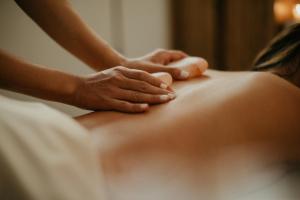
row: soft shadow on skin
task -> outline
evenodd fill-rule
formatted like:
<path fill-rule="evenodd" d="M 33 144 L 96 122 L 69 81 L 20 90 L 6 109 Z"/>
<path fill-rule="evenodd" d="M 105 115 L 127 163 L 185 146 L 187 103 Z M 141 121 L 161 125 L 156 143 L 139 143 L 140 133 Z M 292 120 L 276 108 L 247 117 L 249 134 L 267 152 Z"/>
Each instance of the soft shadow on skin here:
<path fill-rule="evenodd" d="M 113 111 L 95 111 L 97 112 L 92 112 L 88 114 L 81 116 L 75 118 L 75 120 L 83 122 L 85 126 L 90 127 L 95 127 L 105 125 L 111 124 L 109 123 L 117 121 L 124 118 L 124 116 L 129 115 L 135 115 L 137 114 L 124 113 Z M 89 118 L 93 118 L 93 119 L 97 118 L 101 118 L 101 120 L 96 120 L 96 125 L 94 120 L 88 120 Z M 102 117 L 103 115 L 107 116 L 108 115 L 111 117 Z"/>
<path fill-rule="evenodd" d="M 201 77 L 195 78 L 193 79 L 204 79 L 205 80 L 211 78 L 209 75 L 204 75 L 206 74 L 202 75 Z"/>
<path fill-rule="evenodd" d="M 75 120 L 83 121 L 86 125 L 90 127 L 94 126 L 94 121 L 95 120 L 86 120 L 84 119 L 93 118 L 101 118 L 101 120 L 97 120 L 97 124 L 95 124 L 97 126 L 106 125 L 112 122 L 115 122 L 121 119 L 125 119 L 122 117 L 126 116 L 130 116 L 145 115 L 149 114 L 154 107 L 163 106 L 164 106 L 164 104 L 161 104 L 157 105 L 151 105 L 151 107 L 149 111 L 144 113 L 123 113 L 115 111 L 97 111 L 81 116 L 75 117 Z M 208 75 L 203 75 L 200 77 L 194 78 L 189 80 L 181 81 L 177 81 L 172 85 L 175 87 L 175 91 L 181 88 L 183 83 L 187 81 L 189 81 L 192 85 L 196 84 L 200 84 L 204 81 L 209 80 L 211 77 Z"/>
<path fill-rule="evenodd" d="M 187 81 L 192 84 L 193 83 L 197 82 L 200 83 L 203 81 L 205 81 L 211 78 L 211 76 L 204 74 L 199 77 L 192 78 L 187 80 L 177 80 L 173 83 L 172 87 L 176 87 L 182 83 L 186 83 Z"/>

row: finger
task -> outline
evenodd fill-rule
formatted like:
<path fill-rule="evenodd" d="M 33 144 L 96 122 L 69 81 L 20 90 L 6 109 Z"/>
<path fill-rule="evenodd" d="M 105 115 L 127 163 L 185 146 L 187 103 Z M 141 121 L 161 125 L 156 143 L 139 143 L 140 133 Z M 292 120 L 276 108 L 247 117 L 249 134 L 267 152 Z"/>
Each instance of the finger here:
<path fill-rule="evenodd" d="M 153 76 L 149 73 L 145 71 L 133 69 L 129 69 L 125 68 L 126 69 L 121 69 L 121 73 L 128 78 L 132 79 L 141 80 L 139 81 L 144 81 L 154 86 L 159 88 L 166 89 L 168 87 L 164 82 L 157 78 Z"/>
<path fill-rule="evenodd" d="M 175 98 L 175 94 L 161 95 L 155 95 L 147 94 L 140 92 L 129 90 L 120 90 L 118 93 L 118 99 L 132 102 L 139 103 L 144 103 L 155 104 L 164 103 L 169 101 Z"/>
<path fill-rule="evenodd" d="M 110 101 L 110 105 L 113 110 L 122 111 L 120 112 L 134 113 L 138 113 L 145 112 L 149 109 L 149 105 L 144 103 L 142 104 L 138 104 L 132 103 L 125 101 L 115 99 L 111 99 Z"/>
<path fill-rule="evenodd" d="M 171 62 L 179 60 L 184 58 L 188 56 L 187 54 L 182 51 L 176 50 L 171 50 L 159 49 L 155 51 L 152 56 L 152 61 L 155 63 L 165 65 L 169 64 Z"/>
<path fill-rule="evenodd" d="M 186 57 L 188 57 L 188 55 L 182 51 L 176 50 L 169 50 L 168 52 L 170 56 L 169 62 L 168 63 L 164 63 L 167 64 L 171 62 L 177 61 Z"/>
<path fill-rule="evenodd" d="M 152 76 L 156 77 L 163 81 L 165 83 L 170 87 L 171 86 L 173 82 L 173 78 L 172 77 L 169 73 L 165 72 L 155 72 L 157 73 L 152 73 Z"/>
<path fill-rule="evenodd" d="M 168 66 L 157 64 L 145 64 L 144 67 L 145 70 L 152 73 L 157 72 L 166 72 L 170 74 L 174 79 L 179 80 L 183 80 L 188 79 L 190 75 L 188 71 L 183 70 L 179 68 Z"/>
<path fill-rule="evenodd" d="M 164 66 L 162 68 L 161 66 L 161 71 L 164 71 L 170 73 L 174 79 L 179 80 L 185 80 L 189 78 L 190 74 L 189 72 L 181 69 L 172 67 Z"/>
<path fill-rule="evenodd" d="M 122 83 L 118 86 L 123 89 L 137 91 L 150 94 L 168 94 L 171 92 L 166 89 L 159 88 L 152 85 L 144 81 L 137 80 L 128 78 L 126 78 L 123 83 Z"/>
<path fill-rule="evenodd" d="M 182 70 L 179 68 L 168 66 L 163 65 L 159 64 L 149 63 L 144 63 L 138 67 L 141 69 L 148 72 L 152 73 L 159 72 L 166 72 L 170 74 L 174 79 L 180 80 L 184 80 L 189 78 L 189 72 Z M 128 68 L 124 68 L 127 69 L 126 71 L 122 69 L 120 70 L 123 70 L 125 75 Z M 134 69 L 130 69 L 128 70 L 132 70 Z M 139 71 L 141 70 L 136 70 Z M 162 84 L 162 81 L 161 82 Z"/>

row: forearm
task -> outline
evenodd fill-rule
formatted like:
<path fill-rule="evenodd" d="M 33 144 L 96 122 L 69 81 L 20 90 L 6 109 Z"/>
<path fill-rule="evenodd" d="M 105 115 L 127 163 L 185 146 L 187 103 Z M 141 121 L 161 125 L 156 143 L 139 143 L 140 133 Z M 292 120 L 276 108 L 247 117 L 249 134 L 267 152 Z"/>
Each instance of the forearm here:
<path fill-rule="evenodd" d="M 28 63 L 11 55 L 0 50 L 0 86 L 1 88 L 23 93 L 33 96 L 49 100 L 72 104 L 73 98 L 77 85 L 79 82 L 79 78 L 75 76 L 59 71 L 42 67 L 37 65 Z"/>
<path fill-rule="evenodd" d="M 85 23 L 71 6 L 67 0 L 15 0 L 18 4 L 34 21 L 58 43 L 77 57 L 90 66 L 97 70 L 101 70 L 119 65 L 126 59 L 117 52 L 102 39 L 89 27 Z"/>

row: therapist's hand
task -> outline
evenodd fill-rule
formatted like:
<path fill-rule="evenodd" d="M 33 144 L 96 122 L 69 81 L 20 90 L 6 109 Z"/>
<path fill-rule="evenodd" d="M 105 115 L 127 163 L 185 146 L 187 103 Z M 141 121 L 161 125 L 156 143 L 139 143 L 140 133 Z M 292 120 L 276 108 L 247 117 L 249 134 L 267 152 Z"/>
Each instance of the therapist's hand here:
<path fill-rule="evenodd" d="M 188 56 L 188 55 L 181 51 L 173 50 L 169 50 L 159 49 L 157 50 L 152 52 L 142 57 L 133 59 L 126 59 L 122 65 L 127 67 L 130 68 L 142 70 L 152 73 L 155 72 L 167 72 L 171 74 L 174 79 L 181 80 L 187 79 L 189 75 L 188 73 L 177 68 L 166 66 L 167 65 L 172 62 L 177 61 L 184 58 Z"/>
<path fill-rule="evenodd" d="M 144 71 L 133 69 L 129 69 L 125 67 L 114 67 L 85 77 L 81 77 L 77 88 L 73 104 L 79 107 L 92 110 L 115 110 L 125 112 L 131 112 L 131 113 L 148 111 L 149 104 L 165 103 L 175 98 L 175 96 L 172 92 L 168 90 L 166 85 L 159 79 Z"/>

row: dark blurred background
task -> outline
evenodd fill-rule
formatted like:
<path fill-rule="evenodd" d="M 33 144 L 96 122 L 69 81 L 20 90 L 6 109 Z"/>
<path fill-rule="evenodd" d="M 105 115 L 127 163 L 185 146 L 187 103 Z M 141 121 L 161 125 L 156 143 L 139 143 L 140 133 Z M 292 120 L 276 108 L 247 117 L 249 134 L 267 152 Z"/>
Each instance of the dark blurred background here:
<path fill-rule="evenodd" d="M 295 21 L 299 20 L 300 12 L 300 1 L 296 0 L 171 0 L 172 20 L 172 29 L 173 36 L 172 43 L 175 48 L 184 50 L 190 54 L 205 57 L 209 62 L 212 68 L 224 70 L 245 70 L 250 68 L 254 59 L 257 54 L 267 43 L 273 36 L 287 25 Z"/>

